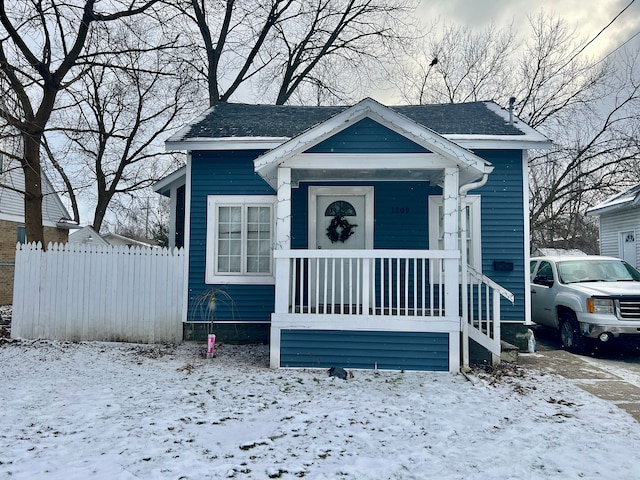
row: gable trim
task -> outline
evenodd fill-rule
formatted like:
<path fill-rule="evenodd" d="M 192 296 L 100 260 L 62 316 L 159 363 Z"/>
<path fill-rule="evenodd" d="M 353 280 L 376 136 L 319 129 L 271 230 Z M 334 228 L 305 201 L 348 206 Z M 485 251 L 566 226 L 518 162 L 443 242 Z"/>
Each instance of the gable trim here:
<path fill-rule="evenodd" d="M 257 158 L 254 162 L 257 173 L 290 157 L 301 153 L 324 140 L 340 132 L 353 125 L 363 118 L 370 118 L 393 131 L 433 152 L 455 159 L 459 162 L 474 167 L 483 173 L 490 173 L 484 169 L 489 166 L 487 162 L 464 148 L 457 145 L 431 130 L 423 126 L 367 97 L 357 104 L 299 135 Z"/>
<path fill-rule="evenodd" d="M 364 118 L 368 118 L 442 157 L 447 167 L 453 166 L 469 172 L 465 181 L 471 181 L 491 172 L 493 168 L 490 163 L 464 148 L 448 140 L 437 133 L 390 109 L 369 98 L 367 98 L 350 108 L 260 156 L 254 160 L 255 171 L 269 182 L 269 178 L 275 178 L 275 170 L 280 166 L 300 165 L 294 158 L 303 155 L 308 158 L 304 152 L 310 148 L 352 126 Z M 428 161 L 415 168 L 428 169 L 434 168 Z M 369 155 L 369 157 L 388 158 L 395 154 L 381 154 Z M 325 162 L 334 155 L 324 154 Z M 326 163 L 325 168 L 329 168 Z"/>

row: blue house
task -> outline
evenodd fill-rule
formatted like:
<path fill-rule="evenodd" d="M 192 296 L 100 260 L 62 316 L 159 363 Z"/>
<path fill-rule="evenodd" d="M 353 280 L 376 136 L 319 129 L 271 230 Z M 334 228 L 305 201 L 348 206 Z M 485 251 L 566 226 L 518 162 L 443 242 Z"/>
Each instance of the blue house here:
<path fill-rule="evenodd" d="M 270 342 L 271 367 L 329 367 L 458 371 L 469 362 L 470 349 L 483 351 L 492 363 L 499 361 L 501 335 L 529 324 L 528 251 L 527 150 L 550 147 L 549 140 L 493 102 L 388 107 L 368 98 L 350 107 L 323 107 L 256 105 L 223 103 L 213 106 L 166 142 L 167 149 L 187 151 L 187 166 L 158 183 L 155 190 L 171 198 L 171 240 L 187 249 L 189 257 L 187 300 L 183 318 L 185 340 L 203 339 L 211 328 L 222 341 Z"/>

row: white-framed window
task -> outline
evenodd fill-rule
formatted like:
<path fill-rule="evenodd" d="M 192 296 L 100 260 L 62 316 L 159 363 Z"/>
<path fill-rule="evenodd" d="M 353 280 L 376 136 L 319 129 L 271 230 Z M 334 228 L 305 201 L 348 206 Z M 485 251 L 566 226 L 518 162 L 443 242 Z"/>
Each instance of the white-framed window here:
<path fill-rule="evenodd" d="M 463 199 L 466 212 L 466 246 L 467 260 L 468 264 L 478 271 L 482 271 L 481 240 L 481 196 L 477 195 L 468 195 Z M 428 199 L 429 229 L 429 244 L 431 249 L 443 249 L 444 227 L 444 204 L 442 195 L 430 195 Z"/>
<path fill-rule="evenodd" d="M 271 195 L 242 196 L 226 195 L 212 195 L 207 197 L 207 233 L 205 279 L 206 284 L 225 283 L 239 283 L 274 284 L 273 267 L 273 257 L 275 205 L 276 197 Z"/>

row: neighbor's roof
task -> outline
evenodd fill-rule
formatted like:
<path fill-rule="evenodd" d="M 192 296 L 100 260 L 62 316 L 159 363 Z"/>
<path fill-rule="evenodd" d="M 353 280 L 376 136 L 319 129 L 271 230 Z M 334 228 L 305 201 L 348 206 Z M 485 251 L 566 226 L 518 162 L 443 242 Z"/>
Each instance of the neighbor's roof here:
<path fill-rule="evenodd" d="M 640 184 L 637 184 L 627 190 L 612 196 L 603 202 L 595 206 L 588 209 L 586 213 L 587 216 L 595 216 L 614 211 L 626 209 L 639 206 L 640 204 Z"/>
<path fill-rule="evenodd" d="M 210 140 L 233 139 L 268 139 L 282 141 L 292 138 L 344 111 L 351 106 L 256 105 L 235 103 L 219 103 L 185 126 L 167 141 L 167 148 L 183 149 L 190 144 Z M 417 123 L 451 139 L 464 139 L 468 137 L 516 140 L 520 139 L 549 145 L 549 140 L 541 134 L 514 116 L 513 126 L 509 121 L 509 113 L 493 101 L 452 104 L 393 106 L 388 108 L 407 117 Z"/>

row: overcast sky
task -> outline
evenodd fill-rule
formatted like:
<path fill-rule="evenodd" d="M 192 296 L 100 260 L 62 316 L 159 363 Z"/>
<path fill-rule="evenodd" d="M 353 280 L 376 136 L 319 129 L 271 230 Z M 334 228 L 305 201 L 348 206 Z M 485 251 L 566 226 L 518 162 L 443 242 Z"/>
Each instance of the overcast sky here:
<path fill-rule="evenodd" d="M 465 23 L 471 26 L 483 27 L 493 21 L 498 26 L 507 25 L 513 21 L 515 27 L 527 28 L 527 15 L 537 13 L 541 10 L 559 15 L 578 28 L 578 32 L 586 38 L 591 39 L 631 2 L 631 0 L 421 0 L 420 8 L 422 17 L 427 20 L 431 17 Z M 597 41 L 593 43 L 591 53 L 608 53 L 640 31 L 640 0 L 636 0 Z M 640 45 L 640 34 L 634 38 L 634 45 Z"/>

